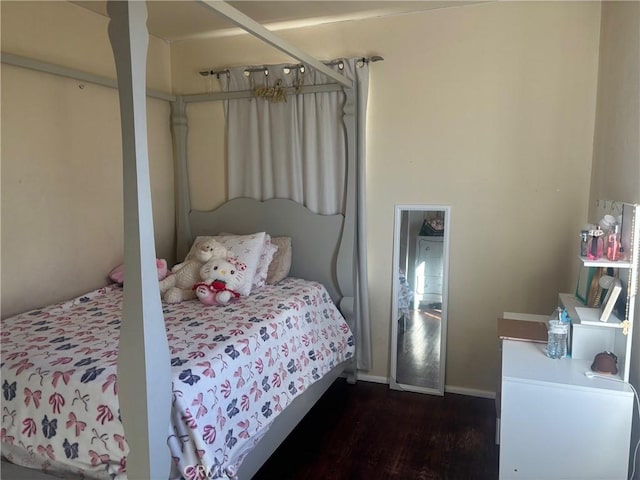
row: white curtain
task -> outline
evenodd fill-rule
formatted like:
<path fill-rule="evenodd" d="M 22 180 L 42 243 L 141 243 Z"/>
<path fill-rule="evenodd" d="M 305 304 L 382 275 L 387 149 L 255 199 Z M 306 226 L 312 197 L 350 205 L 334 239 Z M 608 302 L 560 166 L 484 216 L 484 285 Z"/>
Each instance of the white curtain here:
<path fill-rule="evenodd" d="M 344 92 L 329 92 L 300 95 L 286 95 L 286 101 L 269 101 L 264 98 L 237 99 L 225 102 L 227 128 L 228 198 L 249 197 L 261 200 L 276 198 L 288 198 L 304 205 L 312 211 L 326 215 L 344 213 L 347 153 L 343 116 Z M 368 63 L 359 58 L 332 62 L 337 70 L 339 62 L 343 67 L 341 73 L 354 82 L 357 112 L 356 161 L 357 165 L 356 222 L 357 226 L 356 271 L 356 336 L 358 340 L 358 369 L 371 369 L 371 337 L 368 303 L 364 212 L 365 178 L 365 127 L 369 69 Z M 329 84 L 334 82 L 307 66 L 303 74 L 296 68 L 285 70 L 289 65 L 282 64 L 258 67 L 242 67 L 230 69 L 228 76 L 220 76 L 224 91 L 243 91 L 264 87 Z"/>
<path fill-rule="evenodd" d="M 321 94 L 288 95 L 285 102 L 272 102 L 262 98 L 240 99 L 226 102 L 227 128 L 228 198 L 248 197 L 264 200 L 275 198 L 288 198 L 304 205 L 312 211 L 323 214 L 334 214 L 343 212 L 346 156 L 344 130 L 341 124 L 343 95 L 338 92 Z M 300 80 L 304 85 L 327 82 L 324 75 L 311 73 L 308 68 L 303 75 L 293 68 L 288 75 L 283 73 L 283 65 L 273 65 L 244 75 L 251 67 L 230 69 L 230 75 L 221 77 L 225 91 L 251 90 L 258 86 L 273 87 L 279 80 L 282 87 L 290 87 Z"/>

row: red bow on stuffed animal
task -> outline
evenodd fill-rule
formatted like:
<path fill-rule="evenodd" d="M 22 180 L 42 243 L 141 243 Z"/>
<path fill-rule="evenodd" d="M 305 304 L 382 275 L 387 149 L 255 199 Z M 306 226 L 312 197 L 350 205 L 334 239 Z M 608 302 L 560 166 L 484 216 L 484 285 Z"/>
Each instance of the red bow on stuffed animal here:
<path fill-rule="evenodd" d="M 193 287 L 194 292 L 198 287 L 203 286 L 210 290 L 213 294 L 225 291 L 229 292 L 236 298 L 240 297 L 240 294 L 230 289 L 226 288 L 226 282 L 219 280 L 214 280 L 209 284 L 202 282 L 196 283 Z"/>

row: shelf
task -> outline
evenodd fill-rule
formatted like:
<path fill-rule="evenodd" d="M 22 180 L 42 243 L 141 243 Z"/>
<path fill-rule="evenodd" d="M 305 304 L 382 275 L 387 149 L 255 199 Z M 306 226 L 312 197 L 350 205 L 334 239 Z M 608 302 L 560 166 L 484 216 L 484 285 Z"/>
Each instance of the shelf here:
<path fill-rule="evenodd" d="M 603 351 L 613 351 L 618 357 L 619 376 L 625 381 L 629 380 L 631 364 L 632 336 L 630 330 L 637 321 L 637 314 L 635 313 L 637 288 L 639 277 L 640 237 L 640 205 L 602 200 L 597 202 L 593 217 L 599 219 L 608 214 L 613 214 L 613 209 L 622 214 L 620 232 L 620 243 L 624 248 L 625 260 L 611 261 L 606 258 L 591 260 L 585 256 L 578 256 L 582 266 L 576 291 L 583 298 L 587 298 L 596 293 L 595 289 L 605 290 L 599 286 L 599 276 L 594 275 L 594 268 L 615 269 L 613 276 L 618 277 L 623 287 L 624 309 L 620 308 L 605 322 L 600 322 L 600 308 L 589 308 L 572 294 L 560 294 L 559 301 L 567 310 L 574 326 L 571 331 L 571 352 L 573 359 L 592 360 L 595 355 Z M 590 268 L 590 272 L 581 271 Z"/>
<path fill-rule="evenodd" d="M 562 306 L 566 309 L 574 324 L 595 326 L 599 327 L 621 329 L 623 328 L 621 321 L 614 312 L 612 312 L 607 322 L 602 322 L 599 320 L 600 316 L 600 309 L 587 307 L 574 296 L 576 295 L 565 293 L 561 293 L 559 296 Z"/>
<path fill-rule="evenodd" d="M 629 261 L 610 261 L 605 258 L 597 260 L 591 260 L 586 257 L 580 257 L 582 262 L 585 267 L 600 267 L 623 268 L 632 268 L 633 264 Z"/>
<path fill-rule="evenodd" d="M 596 308 L 580 307 L 574 307 L 580 324 L 609 328 L 615 328 L 622 329 L 623 326 L 619 318 L 612 312 L 607 322 L 600 322 L 600 309 Z"/>

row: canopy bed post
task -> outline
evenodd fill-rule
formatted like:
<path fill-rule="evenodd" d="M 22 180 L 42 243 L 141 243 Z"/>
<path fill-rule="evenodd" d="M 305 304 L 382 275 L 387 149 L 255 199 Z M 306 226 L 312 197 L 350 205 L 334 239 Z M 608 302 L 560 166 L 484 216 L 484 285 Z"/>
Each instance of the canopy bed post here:
<path fill-rule="evenodd" d="M 176 189 L 176 258 L 184 258 L 187 254 L 191 246 L 191 234 L 188 217 L 191 208 L 189 192 L 189 181 L 187 163 L 187 143 L 188 123 L 186 111 L 186 103 L 182 96 L 178 96 L 176 100 L 171 103 L 171 119 L 174 150 L 174 169 Z"/>
<path fill-rule="evenodd" d="M 87 331 L 92 335 L 73 354 L 96 348 L 94 357 L 109 359 L 86 369 L 64 372 L 48 367 L 70 361 L 68 344 L 31 355 L 22 368 L 2 359 L 2 374 L 8 389 L 4 399 L 16 406 L 32 407 L 17 393 L 48 387 L 55 420 L 47 407 L 40 429 L 27 408 L 24 420 L 3 424 L 3 455 L 13 463 L 9 475 L 26 470 L 16 465 L 88 477 L 119 476 L 125 471 L 129 479 L 161 479 L 205 471 L 243 479 L 252 477 L 346 367 L 349 381 L 355 381 L 356 365 L 353 361 L 358 327 L 357 276 L 355 272 L 358 174 L 356 92 L 351 81 L 332 70 L 330 76 L 345 85 L 344 126 L 347 139 L 344 214 L 320 215 L 293 201 L 281 199 L 263 201 L 237 197 L 212 212 L 191 211 L 187 162 L 187 102 L 201 100 L 193 96 L 177 97 L 171 107 L 175 160 L 178 259 L 185 256 L 195 235 L 204 236 L 223 231 L 250 236 L 265 231 L 289 241 L 289 266 L 279 268 L 282 278 L 267 286 L 263 292 L 231 306 L 245 310 L 237 316 L 222 308 L 203 308 L 198 301 L 161 305 L 156 267 L 147 140 L 146 73 L 148 39 L 145 1 L 108 1 L 109 36 L 115 58 L 122 127 L 125 253 L 126 282 L 123 289 L 113 284 L 72 300 L 2 321 L 5 330 L 14 325 L 13 352 L 28 351 L 20 342 L 40 337 L 24 334 L 25 327 L 41 333 L 43 323 L 53 322 L 51 311 L 72 307 L 59 321 L 76 341 Z M 240 24 L 249 23 L 249 31 L 288 53 L 287 45 L 251 20 L 235 14 L 224 2 L 205 2 Z M 234 375 L 231 404 L 197 410 L 198 425 L 191 422 L 190 408 L 202 404 L 198 394 L 213 391 L 214 403 L 224 399 L 228 375 Z M 49 452 L 57 420 L 67 418 L 77 420 L 74 438 L 58 435 L 55 458 Z M 262 381 L 235 383 L 235 372 L 247 372 L 254 361 L 266 365 Z M 236 399 L 250 399 L 256 414 L 243 420 L 248 427 L 240 432 Z M 290 364 L 270 365 L 265 352 L 279 352 L 283 347 L 299 356 Z M 200 345 L 192 340 L 207 338 L 210 324 L 220 325 L 219 340 Z M 172 366 L 167 331 L 173 348 L 183 352 Z M 63 398 L 83 393 L 84 408 Z M 306 86 L 307 92 L 332 90 L 339 86 Z M 325 66 L 310 57 L 306 63 L 324 73 Z M 214 428 L 226 415 L 233 427 Z M 306 55 L 294 48 L 293 58 L 306 59 Z M 32 447 L 39 443 L 48 447 L 44 453 Z M 203 349 L 210 360 L 199 361 Z M 246 330 L 244 338 L 235 337 L 239 330 Z M 30 470 L 23 478 L 36 478 Z M 87 359 L 82 359 L 78 364 L 88 367 Z M 117 361 L 113 356 L 119 340 Z M 286 382 L 268 380 L 288 377 Z M 243 97 L 252 92 L 236 92 Z"/>
<path fill-rule="evenodd" d="M 352 82 L 340 73 L 328 67 L 318 60 L 292 45 L 246 15 L 223 1 L 199 0 L 202 4 L 210 8 L 228 20 L 237 25 L 249 33 L 296 59 L 309 65 L 345 87 L 352 87 Z"/>
<path fill-rule="evenodd" d="M 75 69 L 55 64 L 4 52 L 0 52 L 0 62 L 6 64 L 63 77 L 94 84 L 109 88 L 118 88 L 117 80 L 85 72 Z M 168 101 L 174 101 L 176 96 L 157 90 L 151 89 L 147 89 L 147 96 L 158 99 Z"/>
<path fill-rule="evenodd" d="M 122 126 L 125 242 L 124 261 L 126 276 L 117 368 L 120 409 L 129 448 L 127 474 L 128 478 L 169 478 L 170 454 L 166 442 L 171 406 L 171 383 L 169 350 L 158 287 L 148 160 L 146 106 L 146 60 L 148 43 L 146 3 L 142 2 L 109 1 L 107 7 L 110 20 L 108 32 L 115 59 L 118 82 Z"/>

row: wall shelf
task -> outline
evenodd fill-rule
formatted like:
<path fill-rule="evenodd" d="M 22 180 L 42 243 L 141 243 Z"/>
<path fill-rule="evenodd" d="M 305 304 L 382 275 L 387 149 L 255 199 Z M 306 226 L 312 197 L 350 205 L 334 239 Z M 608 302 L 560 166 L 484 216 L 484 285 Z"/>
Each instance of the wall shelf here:
<path fill-rule="evenodd" d="M 585 267 L 593 267 L 616 268 L 625 268 L 627 269 L 632 268 L 633 264 L 629 261 L 610 261 L 605 258 L 597 260 L 591 260 L 586 257 L 579 257 Z"/>
<path fill-rule="evenodd" d="M 614 203 L 621 205 L 622 216 L 621 243 L 630 260 L 618 261 L 610 261 L 605 258 L 597 260 L 591 260 L 584 256 L 579 257 L 584 267 L 607 268 L 619 269 L 614 275 L 620 279 L 623 287 L 621 300 L 624 304 L 624 310 L 613 311 L 607 322 L 600 322 L 600 308 L 589 308 L 572 294 L 559 294 L 559 304 L 566 308 L 573 322 L 571 352 L 572 358 L 590 360 L 598 353 L 604 351 L 611 351 L 617 356 L 620 376 L 624 381 L 628 381 L 630 372 L 631 348 L 635 318 L 635 307 L 638 284 L 638 265 L 640 258 L 640 205 L 615 202 L 602 202 L 603 205 Z M 612 212 L 598 211 L 597 218 Z M 629 320 L 623 324 L 622 320 Z"/>
<path fill-rule="evenodd" d="M 600 309 L 596 308 L 580 307 L 575 307 L 577 318 L 581 325 L 588 325 L 606 328 L 623 328 L 621 320 L 612 312 L 609 317 L 608 321 L 604 322 L 600 321 Z"/>

